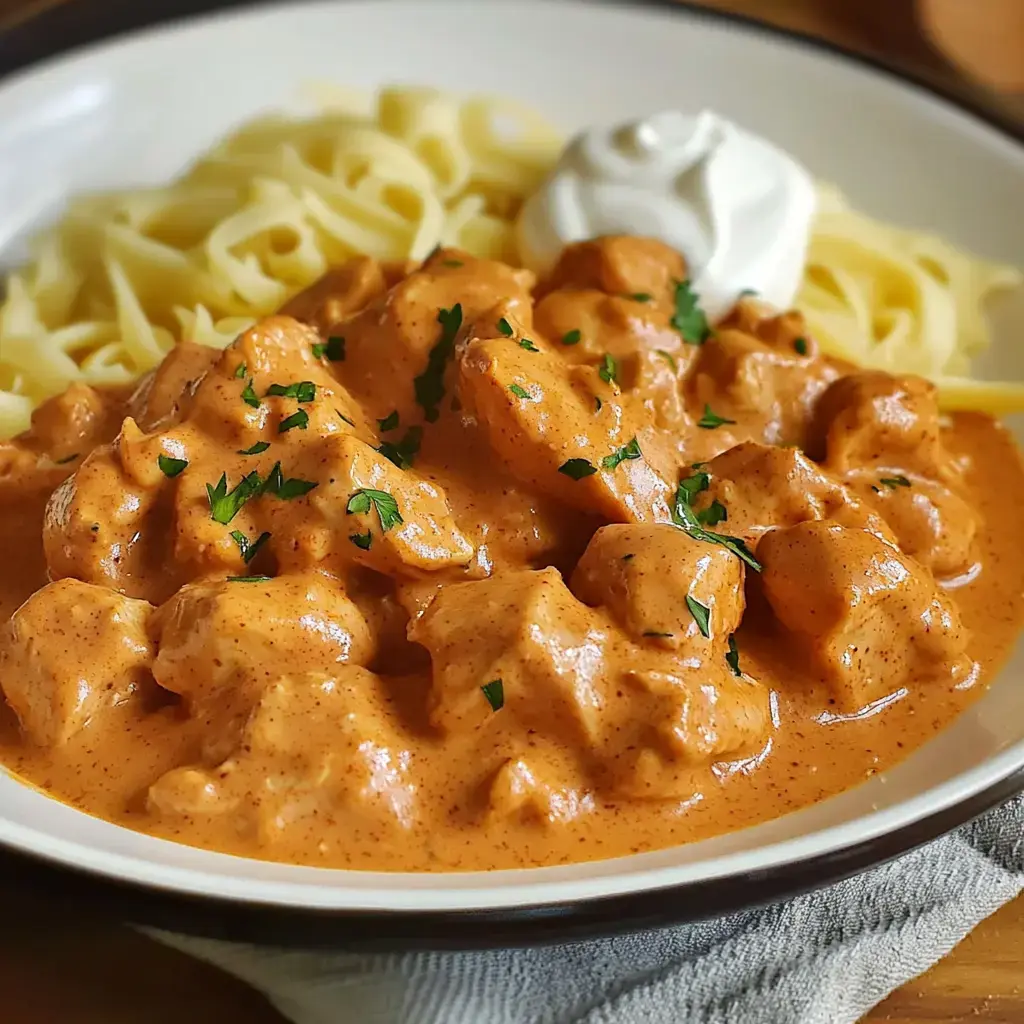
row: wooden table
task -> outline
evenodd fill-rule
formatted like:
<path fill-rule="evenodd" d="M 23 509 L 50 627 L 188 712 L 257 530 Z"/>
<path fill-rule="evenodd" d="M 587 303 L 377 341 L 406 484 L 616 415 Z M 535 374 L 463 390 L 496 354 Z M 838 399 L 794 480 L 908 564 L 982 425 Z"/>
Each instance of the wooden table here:
<path fill-rule="evenodd" d="M 281 1019 L 260 997 L 215 970 L 124 930 L 24 903 L 14 894 L 6 894 L 0 904 L 0 1019 L 6 1024 L 178 1024 L 281 1024 Z M 926 974 L 906 985 L 868 1015 L 864 1023 L 927 1024 L 932 1021 L 1024 1024 L 1024 896 L 982 924 L 957 950 Z M 875 52 L 952 78 L 954 72 L 920 38 L 909 18 L 909 4 L 899 0 L 704 0 L 710 6 L 750 14 L 787 27 L 822 36 L 852 48 Z M 61 0 L 0 0 L 0 18 L 30 7 L 45 6 Z M 991 102 L 1005 110 L 1024 111 L 1020 98 L 991 96 Z"/>

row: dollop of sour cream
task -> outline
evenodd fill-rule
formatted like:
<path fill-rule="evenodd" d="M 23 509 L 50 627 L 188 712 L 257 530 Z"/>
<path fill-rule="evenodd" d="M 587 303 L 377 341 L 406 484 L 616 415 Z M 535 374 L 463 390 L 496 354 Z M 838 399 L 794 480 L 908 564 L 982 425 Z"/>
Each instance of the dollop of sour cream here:
<path fill-rule="evenodd" d="M 817 196 L 813 179 L 797 161 L 774 145 L 709 111 L 693 115 L 668 110 L 634 122 L 585 131 L 568 145 L 550 176 L 523 204 L 516 226 L 520 252 L 525 265 L 542 274 L 550 270 L 567 244 L 609 234 L 631 234 L 658 238 L 686 256 L 692 285 L 712 321 L 725 315 L 745 289 L 756 291 L 762 299 L 783 310 L 792 306 L 803 272 Z"/>

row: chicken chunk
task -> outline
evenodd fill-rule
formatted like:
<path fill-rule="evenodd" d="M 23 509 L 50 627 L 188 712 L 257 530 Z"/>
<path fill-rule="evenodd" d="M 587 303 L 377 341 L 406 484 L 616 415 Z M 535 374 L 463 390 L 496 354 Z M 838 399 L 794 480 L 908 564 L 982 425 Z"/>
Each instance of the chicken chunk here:
<path fill-rule="evenodd" d="M 81 730 L 100 728 L 116 707 L 141 701 L 145 693 L 155 691 L 149 672 L 154 652 L 147 632 L 152 605 L 121 596 L 106 588 L 64 578 L 37 591 L 12 617 L 0 637 L 0 685 L 24 732 L 35 743 L 46 747 L 60 746 Z"/>
<path fill-rule="evenodd" d="M 366 665 L 373 660 L 377 644 L 366 620 L 337 579 L 316 572 L 261 580 L 219 580 L 185 585 L 157 614 L 153 623 L 159 642 L 152 675 L 163 688 L 186 697 L 195 715 L 218 703 L 230 703 L 236 694 L 238 706 L 247 711 L 264 686 L 301 665 L 305 670 L 332 673 L 342 665 Z"/>
<path fill-rule="evenodd" d="M 598 529 L 572 575 L 571 590 L 588 605 L 605 607 L 631 639 L 674 650 L 698 667 L 708 657 L 724 658 L 727 638 L 738 626 L 744 610 L 742 562 L 723 547 L 694 541 L 685 531 L 670 525 L 615 524 Z"/>
<path fill-rule="evenodd" d="M 672 302 L 675 285 L 688 277 L 687 268 L 682 256 L 675 250 L 656 239 L 634 236 L 607 236 L 567 246 L 549 277 L 544 283 L 543 291 L 547 293 L 560 289 L 597 290 L 610 295 L 629 296 L 644 295 L 654 302 Z"/>
<path fill-rule="evenodd" d="M 810 520 L 830 519 L 850 527 L 868 530 L 889 543 L 894 543 L 894 538 L 882 519 L 837 480 L 808 459 L 800 450 L 749 442 L 735 446 L 694 472 L 694 476 L 707 475 L 708 485 L 694 500 L 694 509 L 706 517 L 714 511 L 715 529 L 741 538 L 752 545 L 769 530 Z"/>
<path fill-rule="evenodd" d="M 289 300 L 280 310 L 281 315 L 289 316 L 312 326 L 323 336 L 327 336 L 332 325 L 357 313 L 383 294 L 389 286 L 382 265 L 376 260 L 366 256 L 357 256 L 330 270 L 311 286 Z"/>
<path fill-rule="evenodd" d="M 829 521 L 813 521 L 769 532 L 758 546 L 765 595 L 780 623 L 821 672 L 842 712 L 854 712 L 917 682 L 952 685 L 967 681 L 976 667 L 966 654 L 968 635 L 952 602 L 937 588 L 927 569 L 867 531 L 848 528 Z"/>
<path fill-rule="evenodd" d="M 222 357 L 220 352 L 213 348 L 188 341 L 180 341 L 170 352 L 156 369 L 139 383 L 129 402 L 129 414 L 145 432 L 150 432 L 172 426 L 186 416 L 199 383 Z"/>
<path fill-rule="evenodd" d="M 492 446 L 519 479 L 582 511 L 621 521 L 668 521 L 668 482 L 674 475 L 674 459 L 651 428 L 647 417 L 591 368 L 572 367 L 542 353 L 528 352 L 509 339 L 475 342 L 466 349 L 459 366 L 459 396 L 488 435 Z"/>
<path fill-rule="evenodd" d="M 327 837 L 341 835 L 367 849 L 380 849 L 379 844 L 397 839 L 419 821 L 413 753 L 388 708 L 388 697 L 381 680 L 364 668 L 339 666 L 332 672 L 285 676 L 266 683 L 225 760 L 213 767 L 198 765 L 172 769 L 149 788 L 147 804 L 150 813 L 162 819 L 229 817 L 242 835 L 253 836 L 264 846 L 302 829 L 311 848 L 330 853 Z"/>

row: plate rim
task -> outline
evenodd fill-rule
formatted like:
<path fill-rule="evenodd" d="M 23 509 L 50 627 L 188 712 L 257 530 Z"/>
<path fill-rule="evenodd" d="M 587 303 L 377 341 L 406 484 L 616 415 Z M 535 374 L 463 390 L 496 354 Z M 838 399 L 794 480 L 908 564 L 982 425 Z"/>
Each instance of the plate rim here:
<path fill-rule="evenodd" d="M 187 892 L 108 876 L 86 867 L 54 862 L 39 852 L 0 850 L 0 867 L 9 881 L 102 917 L 214 938 L 303 946 L 357 946 L 361 949 L 458 949 L 529 945 L 599 937 L 699 920 L 786 899 L 838 881 L 898 857 L 970 821 L 1024 789 L 1024 767 L 1015 769 L 978 791 L 892 831 L 805 858 L 737 874 L 614 895 L 491 908 L 411 910 L 321 908 L 248 901 Z M 0 24 L 0 86 L 66 60 L 102 50 L 106 44 L 141 36 L 160 28 L 175 28 L 288 5 L 287 0 L 109 0 L 101 11 L 84 12 L 85 0 L 63 0 L 13 24 Z M 806 33 L 761 22 L 749 16 L 677 0 L 574 0 L 574 5 L 617 8 L 625 11 L 648 8 L 731 26 L 746 36 L 767 36 L 796 47 L 828 55 L 872 73 L 918 89 L 1024 146 L 1024 124 L 930 74 L 862 53 Z"/>

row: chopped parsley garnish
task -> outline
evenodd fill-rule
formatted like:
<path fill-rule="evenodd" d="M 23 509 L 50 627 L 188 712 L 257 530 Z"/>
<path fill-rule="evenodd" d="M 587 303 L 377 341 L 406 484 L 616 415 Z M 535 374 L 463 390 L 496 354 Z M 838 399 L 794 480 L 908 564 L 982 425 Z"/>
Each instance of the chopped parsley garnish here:
<path fill-rule="evenodd" d="M 527 338 L 522 338 L 518 343 L 521 348 L 530 352 L 540 352 L 539 348 L 535 345 L 533 341 Z"/>
<path fill-rule="evenodd" d="M 283 500 L 291 500 L 305 495 L 318 486 L 316 482 L 303 480 L 298 478 L 284 478 L 281 469 L 281 465 L 278 461 L 274 466 L 261 486 L 261 493 L 267 493 L 275 496 Z"/>
<path fill-rule="evenodd" d="M 799 355 L 804 356 L 807 354 L 808 346 L 806 339 L 802 337 L 799 337 L 794 340 L 793 345 L 794 349 Z"/>
<path fill-rule="evenodd" d="M 345 348 L 346 342 L 344 337 L 338 336 L 329 336 L 326 342 L 317 343 L 312 346 L 313 357 L 320 358 L 326 357 L 331 362 L 345 361 Z"/>
<path fill-rule="evenodd" d="M 719 501 L 715 499 L 708 508 L 697 513 L 698 520 L 702 526 L 709 527 L 715 526 L 722 522 L 727 520 L 727 511 L 724 505 Z"/>
<path fill-rule="evenodd" d="M 894 477 L 890 477 L 880 478 L 880 483 L 890 488 L 903 487 L 911 487 L 911 482 L 905 475 L 899 475 Z"/>
<path fill-rule="evenodd" d="M 298 428 L 303 430 L 307 429 L 309 420 L 308 413 L 304 410 L 299 410 L 280 422 L 278 429 L 278 433 L 284 433 L 294 428 Z"/>
<path fill-rule="evenodd" d="M 671 638 L 675 635 L 670 632 L 646 631 L 642 635 L 646 638 Z"/>
<path fill-rule="evenodd" d="M 255 583 L 268 582 L 272 579 L 270 576 L 262 575 L 254 575 L 250 576 L 231 576 L 227 577 L 228 582 L 249 583 Z"/>
<path fill-rule="evenodd" d="M 355 423 L 351 419 L 344 415 L 341 411 L 336 409 L 335 411 L 341 420 L 350 426 L 355 427 Z"/>
<path fill-rule="evenodd" d="M 243 390 L 241 397 L 245 403 L 254 408 L 260 407 L 260 400 L 253 388 L 253 379 L 249 378 L 247 385 Z"/>
<path fill-rule="evenodd" d="M 393 410 L 389 415 L 382 419 L 377 420 L 380 432 L 385 432 L 393 430 L 397 428 L 399 424 L 399 414 L 397 410 Z"/>
<path fill-rule="evenodd" d="M 463 312 L 460 303 L 449 309 L 443 309 L 438 313 L 437 320 L 441 325 L 442 329 L 441 337 L 430 351 L 426 368 L 414 381 L 416 399 L 422 408 L 428 423 L 438 420 L 438 407 L 444 396 L 444 376 L 447 364 L 454 351 L 455 338 L 462 324 Z"/>
<path fill-rule="evenodd" d="M 356 533 L 349 536 L 350 541 L 362 550 L 367 550 L 371 547 L 372 541 L 372 532 L 368 530 L 364 533 Z"/>
<path fill-rule="evenodd" d="M 677 372 L 678 367 L 675 357 L 669 352 L 658 348 L 655 353 L 660 356 L 669 366 L 674 373 Z"/>
<path fill-rule="evenodd" d="M 230 492 L 227 488 L 227 477 L 224 473 L 216 485 L 206 484 L 212 519 L 223 525 L 227 525 L 248 501 L 262 492 L 263 486 L 258 473 L 252 472 L 244 477 Z"/>
<path fill-rule="evenodd" d="M 624 446 L 618 449 L 610 455 L 602 459 L 602 468 L 608 470 L 613 470 L 624 461 L 629 460 L 636 460 L 642 458 L 642 453 L 636 438 L 634 437 Z"/>
<path fill-rule="evenodd" d="M 599 396 L 595 396 L 595 413 L 599 413 L 603 406 L 603 402 Z"/>
<path fill-rule="evenodd" d="M 728 651 L 725 657 L 727 663 L 735 676 L 740 677 L 742 674 L 739 663 L 739 652 L 734 633 L 729 635 L 728 642 Z"/>
<path fill-rule="evenodd" d="M 55 464 L 58 465 L 65 465 L 70 463 L 74 461 L 80 457 L 80 453 L 74 453 L 56 461 Z M 178 475 L 175 473 L 173 474 L 166 474 L 169 475 Z M 161 459 L 165 457 L 160 456 Z"/>
<path fill-rule="evenodd" d="M 533 400 L 532 397 L 528 391 L 517 383 L 512 383 L 509 387 L 510 392 L 520 399 L 529 400 Z"/>
<path fill-rule="evenodd" d="M 447 259 L 443 261 L 442 266 L 448 267 L 455 268 L 464 266 L 464 262 L 459 260 L 453 259 Z"/>
<path fill-rule="evenodd" d="M 158 457 L 158 464 L 160 469 L 165 476 L 172 479 L 182 473 L 189 464 L 187 460 L 175 458 L 161 454 Z"/>
<path fill-rule="evenodd" d="M 247 373 L 247 364 L 243 362 L 238 365 L 233 376 L 237 379 L 241 379 L 245 377 Z"/>
<path fill-rule="evenodd" d="M 355 492 L 350 498 L 346 507 L 347 514 L 364 514 L 369 512 L 372 507 L 376 510 L 382 532 L 386 533 L 391 528 L 404 522 L 399 510 L 396 499 L 387 492 L 368 488 L 364 488 Z"/>
<path fill-rule="evenodd" d="M 705 472 L 699 472 L 680 481 L 671 515 L 674 523 L 685 530 L 695 540 L 721 545 L 738 557 L 755 571 L 760 572 L 762 567 L 742 539 L 709 531 L 702 524 L 698 515 L 692 507 L 692 501 L 695 496 L 708 488 L 711 477 Z"/>
<path fill-rule="evenodd" d="M 244 456 L 251 456 L 261 454 L 271 447 L 270 443 L 265 441 L 259 441 L 252 446 L 250 449 L 240 450 L 236 453 Z"/>
<path fill-rule="evenodd" d="M 628 553 L 623 555 L 621 559 L 623 561 L 630 561 L 635 557 L 635 553 Z"/>
<path fill-rule="evenodd" d="M 580 329 L 573 329 L 564 334 L 561 340 L 562 344 L 568 346 L 572 346 L 577 344 L 581 341 L 582 335 Z"/>
<path fill-rule="evenodd" d="M 259 536 L 255 542 L 250 543 L 246 535 L 240 531 L 232 531 L 230 535 L 238 546 L 244 562 L 247 566 L 254 559 L 262 546 L 270 539 L 271 535 L 269 532 L 264 532 Z"/>
<path fill-rule="evenodd" d="M 697 426 L 704 429 L 715 429 L 723 425 L 736 423 L 736 421 L 728 418 L 722 417 L 713 412 L 709 404 L 705 403 L 704 414 L 697 423 Z"/>
<path fill-rule="evenodd" d="M 402 439 L 397 442 L 384 441 L 376 450 L 401 469 L 407 469 L 412 466 L 413 460 L 419 451 L 422 438 L 422 427 L 414 426 L 407 430 Z"/>
<path fill-rule="evenodd" d="M 647 303 L 653 300 L 653 296 L 649 293 L 634 293 L 628 297 L 634 301 L 641 303 Z"/>
<path fill-rule="evenodd" d="M 271 384 L 266 393 L 266 397 L 281 397 L 294 398 L 300 403 L 308 403 L 315 400 L 316 385 L 309 381 L 302 381 L 285 386 L 280 384 Z"/>
<path fill-rule="evenodd" d="M 699 306 L 699 296 L 692 290 L 690 281 L 685 280 L 676 283 L 675 294 L 675 312 L 670 321 L 671 325 L 682 337 L 687 344 L 699 346 L 704 344 L 711 334 L 706 316 Z"/>
<path fill-rule="evenodd" d="M 617 361 L 609 354 L 605 352 L 599 371 L 599 377 L 605 382 L 613 385 L 617 383 L 618 365 Z"/>
<path fill-rule="evenodd" d="M 497 328 L 500 333 L 506 337 L 510 337 L 514 334 L 514 330 L 509 322 L 506 318 L 502 317 L 497 321 Z"/>
<path fill-rule="evenodd" d="M 743 298 L 751 296 L 756 296 L 760 293 L 755 289 L 750 288 L 746 288 L 741 290 L 739 294 L 739 298 Z"/>
<path fill-rule="evenodd" d="M 572 479 L 577 481 L 595 474 L 597 470 L 587 459 L 581 458 L 574 458 L 565 462 L 559 467 L 558 472 L 568 476 Z"/>
<path fill-rule="evenodd" d="M 706 638 L 710 638 L 710 608 L 706 606 L 688 594 L 685 599 L 687 606 L 697 625 L 702 635 Z"/>
<path fill-rule="evenodd" d="M 491 708 L 495 712 L 501 710 L 504 704 L 503 680 L 499 678 L 491 681 L 481 686 L 481 689 Z"/>

